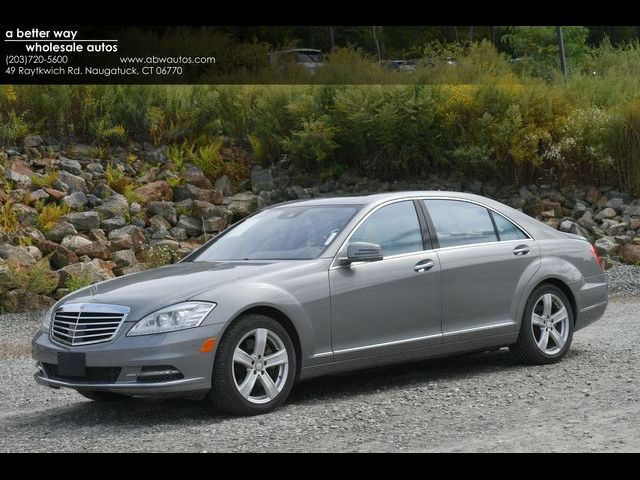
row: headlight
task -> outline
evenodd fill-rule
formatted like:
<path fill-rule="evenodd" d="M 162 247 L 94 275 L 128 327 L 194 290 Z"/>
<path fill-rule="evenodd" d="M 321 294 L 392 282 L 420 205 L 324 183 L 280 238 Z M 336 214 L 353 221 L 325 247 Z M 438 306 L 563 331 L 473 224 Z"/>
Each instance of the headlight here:
<path fill-rule="evenodd" d="M 54 307 L 53 305 L 45 314 L 41 320 L 40 324 L 40 328 L 43 332 L 48 333 L 49 333 Z"/>
<path fill-rule="evenodd" d="M 200 325 L 205 318 L 215 307 L 216 303 L 194 302 L 185 302 L 161 309 L 145 317 L 136 323 L 128 332 L 127 336 L 145 335 L 168 332 L 196 327 Z"/>

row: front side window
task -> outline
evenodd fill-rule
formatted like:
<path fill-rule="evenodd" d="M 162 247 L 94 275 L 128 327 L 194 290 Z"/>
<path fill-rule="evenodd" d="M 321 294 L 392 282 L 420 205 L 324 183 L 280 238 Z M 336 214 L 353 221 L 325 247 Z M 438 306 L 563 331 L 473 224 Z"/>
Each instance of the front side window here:
<path fill-rule="evenodd" d="M 493 242 L 498 240 L 489 212 L 485 207 L 463 201 L 449 200 L 424 200 L 436 230 L 440 247 L 444 247 Z"/>
<path fill-rule="evenodd" d="M 218 238 L 195 257 L 193 261 L 200 262 L 243 260 L 305 260 L 317 258 L 333 241 L 345 226 L 362 207 L 361 205 L 295 206 L 291 205 L 266 210 L 248 218 Z"/>
<path fill-rule="evenodd" d="M 424 251 L 421 229 L 413 201 L 403 201 L 382 207 L 373 213 L 356 231 L 351 238 L 349 242 L 364 242 L 377 244 L 381 246 L 385 256 Z"/>
<path fill-rule="evenodd" d="M 510 221 L 501 215 L 494 212 L 492 212 L 493 219 L 494 219 L 499 236 L 501 241 L 513 240 L 528 239 L 527 235 L 519 228 Z"/>

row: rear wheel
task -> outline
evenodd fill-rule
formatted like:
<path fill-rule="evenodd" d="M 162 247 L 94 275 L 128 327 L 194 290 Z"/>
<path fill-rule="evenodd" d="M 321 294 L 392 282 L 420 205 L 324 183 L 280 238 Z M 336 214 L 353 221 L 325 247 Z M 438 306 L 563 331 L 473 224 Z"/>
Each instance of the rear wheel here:
<path fill-rule="evenodd" d="M 107 391 L 99 391 L 81 390 L 76 391 L 81 395 L 93 401 L 102 402 L 111 402 L 129 399 L 129 396 Z"/>
<path fill-rule="evenodd" d="M 569 349 L 572 339 L 574 327 L 574 315 L 569 301 L 564 293 L 558 287 L 547 284 L 543 284 L 535 289 L 528 300 L 524 313 L 518 341 L 511 349 L 520 359 L 527 363 L 534 364 L 545 364 L 557 362 L 563 358 Z"/>
<path fill-rule="evenodd" d="M 252 314 L 243 316 L 231 325 L 223 337 L 216 353 L 210 398 L 216 407 L 231 414 L 252 415 L 272 411 L 286 399 L 292 387 L 296 370 L 296 358 L 293 344 L 287 331 L 275 320 L 267 316 Z"/>

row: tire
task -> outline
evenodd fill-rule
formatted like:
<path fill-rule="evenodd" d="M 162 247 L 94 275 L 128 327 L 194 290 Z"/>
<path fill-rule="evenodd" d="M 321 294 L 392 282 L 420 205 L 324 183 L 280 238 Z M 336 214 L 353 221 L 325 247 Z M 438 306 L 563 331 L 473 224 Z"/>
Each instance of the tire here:
<path fill-rule="evenodd" d="M 284 402 L 290 392 L 296 376 L 296 357 L 294 345 L 285 328 L 275 320 L 267 316 L 254 314 L 240 316 L 228 329 L 223 336 L 216 353 L 212 377 L 212 387 L 208 397 L 216 409 L 234 415 L 252 415 L 268 413 Z"/>
<path fill-rule="evenodd" d="M 517 343 L 509 348 L 524 363 L 537 365 L 554 363 L 560 361 L 566 354 L 569 349 L 573 337 L 575 318 L 570 302 L 562 290 L 555 286 L 548 284 L 542 284 L 535 289 L 530 296 L 525 307 Z"/>
<path fill-rule="evenodd" d="M 124 400 L 131 398 L 129 396 L 107 391 L 76 390 L 79 394 L 93 401 L 100 402 L 112 402 Z"/>

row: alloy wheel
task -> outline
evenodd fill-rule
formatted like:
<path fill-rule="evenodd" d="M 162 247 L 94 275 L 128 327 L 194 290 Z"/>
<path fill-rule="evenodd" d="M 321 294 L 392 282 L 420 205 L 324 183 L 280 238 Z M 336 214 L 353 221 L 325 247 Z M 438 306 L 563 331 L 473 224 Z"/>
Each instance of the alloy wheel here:
<path fill-rule="evenodd" d="M 531 322 L 534 338 L 539 350 L 546 355 L 554 355 L 560 352 L 563 348 L 567 341 L 570 328 L 569 324 L 570 320 L 569 314 L 565 305 L 559 297 L 551 293 L 544 293 L 536 302 L 532 311 Z"/>
<path fill-rule="evenodd" d="M 235 348 L 233 358 L 233 374 L 235 385 L 239 393 L 247 400 L 252 403 L 259 404 L 266 403 L 276 398 L 285 386 L 289 372 L 289 359 L 287 350 L 283 341 L 276 333 L 266 328 L 258 328 L 250 331 L 243 336 Z"/>

